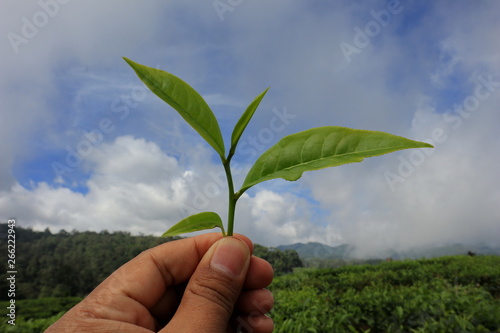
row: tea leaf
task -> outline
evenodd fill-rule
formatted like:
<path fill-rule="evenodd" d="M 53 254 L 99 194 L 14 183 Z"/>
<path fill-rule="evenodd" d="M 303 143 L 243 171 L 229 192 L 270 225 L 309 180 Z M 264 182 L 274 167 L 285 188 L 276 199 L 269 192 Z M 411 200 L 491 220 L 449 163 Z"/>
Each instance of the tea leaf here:
<path fill-rule="evenodd" d="M 264 92 L 257 96 L 247 108 L 245 112 L 244 112 L 235 126 L 232 134 L 231 143 L 231 152 L 234 153 L 239 140 L 241 136 L 259 105 L 261 101 L 269 89 L 268 87 Z"/>
<path fill-rule="evenodd" d="M 343 127 L 330 126 L 311 129 L 285 137 L 259 157 L 249 172 L 239 193 L 242 193 L 252 186 L 264 181 L 277 178 L 294 181 L 300 178 L 303 172 L 342 165 L 348 163 L 361 162 L 364 158 L 381 155 L 399 150 L 411 148 L 434 148 L 429 144 L 382 132 L 352 129 Z"/>
<path fill-rule="evenodd" d="M 139 64 L 128 59 L 124 59 L 134 70 L 138 76 L 146 85 L 150 90 L 176 110 L 216 151 L 223 159 L 225 156 L 225 150 L 222 136 L 219 125 L 212 111 L 200 94 L 184 81 L 177 77 L 164 71 Z"/>
<path fill-rule="evenodd" d="M 170 237 L 185 233 L 203 230 L 210 229 L 217 227 L 221 228 L 223 235 L 225 235 L 225 232 L 222 221 L 220 217 L 217 213 L 213 212 L 203 212 L 191 216 L 184 219 L 179 222 L 173 226 L 161 236 L 163 237 Z"/>

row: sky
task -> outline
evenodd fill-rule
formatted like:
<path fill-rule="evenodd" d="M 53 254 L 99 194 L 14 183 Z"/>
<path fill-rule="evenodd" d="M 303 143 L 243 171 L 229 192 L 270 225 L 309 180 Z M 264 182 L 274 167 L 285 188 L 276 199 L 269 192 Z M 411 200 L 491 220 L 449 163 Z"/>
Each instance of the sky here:
<path fill-rule="evenodd" d="M 306 173 L 296 183 L 279 179 L 256 185 L 239 199 L 234 230 L 265 246 L 317 241 L 333 246 L 345 243 L 354 245 L 359 256 L 382 256 L 389 251 L 458 243 L 500 246 L 500 176 L 500 142 L 496 135 L 500 128 L 500 45 L 498 41 L 500 1 L 330 1 L 194 0 L 172 1 L 102 1 L 41 0 L 0 2 L 0 221 L 15 218 L 18 226 L 42 230 L 120 231 L 159 235 L 180 220 L 196 212 L 215 211 L 226 220 L 227 194 L 223 169 L 213 149 L 170 107 L 146 89 L 122 57 L 172 73 L 184 80 L 201 94 L 218 118 L 226 143 L 241 113 L 258 94 L 271 87 L 243 136 L 232 164 L 237 188 L 256 158 L 284 136 L 311 128 L 330 125 L 382 131 L 434 144 L 435 149 L 406 150 L 339 167 Z"/>

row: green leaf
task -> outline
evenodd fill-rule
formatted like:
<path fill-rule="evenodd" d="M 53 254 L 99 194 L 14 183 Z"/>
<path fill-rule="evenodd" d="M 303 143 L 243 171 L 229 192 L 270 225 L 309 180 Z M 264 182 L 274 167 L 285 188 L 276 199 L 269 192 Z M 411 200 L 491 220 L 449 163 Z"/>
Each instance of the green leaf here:
<path fill-rule="evenodd" d="M 177 77 L 164 71 L 139 64 L 129 59 L 123 58 L 134 70 L 138 76 L 146 85 L 150 90 L 176 110 L 217 152 L 223 158 L 225 158 L 225 150 L 222 136 L 219 125 L 212 111 L 200 94 L 184 81 Z"/>
<path fill-rule="evenodd" d="M 237 145 L 240 139 L 242 134 L 253 116 L 261 101 L 269 89 L 268 87 L 266 90 L 254 99 L 240 118 L 234 128 L 231 139 L 231 152 L 234 153 Z"/>
<path fill-rule="evenodd" d="M 213 212 L 204 212 L 193 215 L 182 220 L 173 226 L 161 236 L 163 237 L 170 237 L 185 233 L 203 230 L 210 229 L 217 227 L 221 228 L 223 234 L 225 235 L 225 232 L 222 221 L 220 217 L 217 213 Z"/>
<path fill-rule="evenodd" d="M 383 132 L 351 129 L 343 127 L 331 126 L 311 129 L 285 137 L 259 157 L 249 172 L 239 192 L 241 194 L 252 186 L 264 181 L 277 178 L 294 181 L 300 178 L 304 172 L 356 162 L 361 162 L 364 158 L 381 155 L 399 150 L 411 148 L 434 148 L 429 144 L 411 140 Z"/>

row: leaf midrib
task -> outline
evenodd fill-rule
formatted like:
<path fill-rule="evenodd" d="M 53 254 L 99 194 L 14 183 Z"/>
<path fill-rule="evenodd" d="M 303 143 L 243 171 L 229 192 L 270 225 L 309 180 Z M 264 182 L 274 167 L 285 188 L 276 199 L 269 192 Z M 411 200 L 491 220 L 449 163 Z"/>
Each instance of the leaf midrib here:
<path fill-rule="evenodd" d="M 273 172 L 263 175 L 261 174 L 260 178 L 266 177 L 278 172 L 283 171 L 291 170 L 298 167 L 305 165 L 311 164 L 318 161 L 325 160 L 331 158 L 343 157 L 344 156 L 358 154 L 362 153 L 365 154 L 369 152 L 374 152 L 378 150 L 382 150 L 395 149 L 397 150 L 406 148 L 406 146 L 393 146 L 389 148 L 383 149 L 375 149 L 367 150 L 360 152 L 352 152 L 331 156 L 323 157 L 323 152 L 324 142 L 323 140 L 321 154 L 322 157 L 306 162 L 302 162 L 302 153 L 303 149 L 301 149 L 301 164 L 295 164 L 291 166 L 277 170 L 277 162 Z M 370 156 L 362 156 L 363 159 Z M 266 167 L 264 162 L 264 164 L 262 168 Z M 281 150 L 280 155 L 283 151 L 285 150 Z"/>
<path fill-rule="evenodd" d="M 198 118 L 193 117 L 187 110 L 187 109 L 180 105 L 175 99 L 171 98 L 168 94 L 164 93 L 161 86 L 157 84 L 154 80 L 150 79 L 151 75 L 144 75 L 145 79 L 152 85 L 154 86 L 156 90 L 160 92 L 162 96 L 171 101 L 180 109 L 182 109 L 184 115 L 196 122 L 199 126 L 200 123 L 199 118 L 202 117 L 202 112 L 198 112 Z M 214 143 L 218 146 L 221 151 L 223 151 L 222 146 L 218 143 L 216 138 L 211 134 L 209 130 L 213 128 L 213 122 L 210 122 L 210 126 L 207 129 L 202 126 L 198 127 L 209 136 Z M 175 90 L 179 88 L 174 84 L 174 94 Z M 171 106 L 175 108 L 172 104 Z"/>
<path fill-rule="evenodd" d="M 156 82 L 152 80 L 148 77 L 146 77 L 147 81 L 151 83 L 155 88 L 156 90 L 160 91 L 160 92 L 162 96 L 166 96 L 166 98 L 170 100 L 179 108 L 183 110 L 183 112 L 198 123 L 199 123 L 198 119 L 193 117 L 189 112 L 174 99 L 169 96 L 168 94 L 164 93 L 161 86 L 155 83 Z M 174 85 L 173 93 L 175 93 L 175 89 L 178 89 L 176 85 Z"/>

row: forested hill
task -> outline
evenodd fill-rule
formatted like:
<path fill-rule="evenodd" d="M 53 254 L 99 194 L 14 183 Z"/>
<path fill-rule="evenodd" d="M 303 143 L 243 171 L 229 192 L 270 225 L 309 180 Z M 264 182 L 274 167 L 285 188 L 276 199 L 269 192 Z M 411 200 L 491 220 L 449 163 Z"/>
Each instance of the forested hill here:
<path fill-rule="evenodd" d="M 85 296 L 116 269 L 143 251 L 147 249 L 178 238 L 163 238 L 152 236 L 134 236 L 126 232 L 83 232 L 73 231 L 69 232 L 62 230 L 54 235 L 47 229 L 43 232 L 16 227 L 16 267 L 17 271 L 16 294 L 16 299 L 29 299 L 47 297 Z M 271 249 L 256 245 L 255 254 L 271 262 L 276 272 L 291 272 L 293 267 L 302 266 L 296 251 Z M 0 249 L 3 258 L 2 262 L 1 281 L 6 281 L 7 249 L 7 224 L 0 224 Z M 7 299 L 7 283 L 0 283 L 0 300 Z"/>

